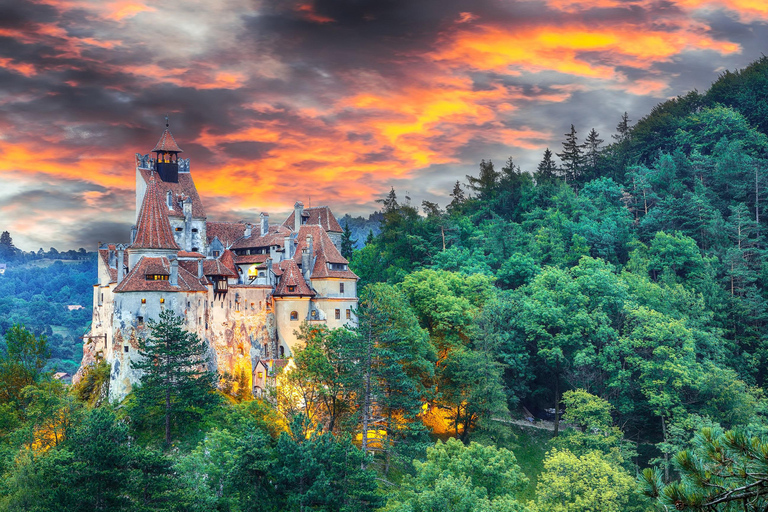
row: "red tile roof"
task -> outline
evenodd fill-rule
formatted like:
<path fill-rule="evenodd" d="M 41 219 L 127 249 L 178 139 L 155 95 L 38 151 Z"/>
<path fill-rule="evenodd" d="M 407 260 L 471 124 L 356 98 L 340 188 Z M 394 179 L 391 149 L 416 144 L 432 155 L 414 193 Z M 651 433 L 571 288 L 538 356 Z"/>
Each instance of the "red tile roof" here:
<path fill-rule="evenodd" d="M 349 270 L 330 270 L 328 265 L 329 263 L 348 265 L 348 262 L 339 252 L 324 229 L 319 226 L 305 225 L 300 228 L 297 238 L 298 242 L 295 252 L 294 259 L 297 263 L 301 262 L 303 249 L 306 247 L 306 236 L 312 234 L 313 257 L 315 261 L 312 271 L 311 279 L 320 278 L 335 278 L 358 279 L 358 276 Z"/>
<path fill-rule="evenodd" d="M 137 230 L 135 239 L 131 246 L 132 248 L 181 250 L 175 241 L 168 217 L 168 207 L 160 201 L 157 191 L 157 180 L 153 173 L 149 179 L 137 223 Z"/>
<path fill-rule="evenodd" d="M 183 209 L 179 200 L 182 196 L 192 201 L 192 214 L 193 218 L 206 218 L 206 213 L 190 173 L 179 173 L 178 178 L 178 183 L 165 182 L 160 179 L 157 180 L 157 193 L 169 216 L 180 217 L 184 216 Z M 145 169 L 138 169 L 147 184 L 153 171 Z M 169 209 L 166 202 L 167 192 L 171 192 L 172 202 L 172 209 Z"/>
<path fill-rule="evenodd" d="M 246 224 L 238 222 L 206 222 L 206 234 L 208 243 L 212 242 L 214 238 L 218 237 L 219 241 L 227 248 L 231 247 L 233 243 L 243 237 L 246 229 Z"/>
<path fill-rule="evenodd" d="M 203 272 L 205 276 L 217 276 L 234 277 L 238 277 L 237 273 L 223 264 L 220 260 L 206 259 L 203 263 Z"/>
<path fill-rule="evenodd" d="M 292 231 L 284 226 L 273 225 L 269 227 L 268 233 L 263 236 L 256 236 L 258 226 L 254 230 L 254 236 L 247 238 L 242 238 L 232 245 L 232 249 L 251 248 L 260 248 L 274 246 L 280 246 L 284 245 L 284 238 L 291 235 Z"/>
<path fill-rule="evenodd" d="M 255 255 L 241 255 L 233 257 L 236 264 L 243 264 L 264 263 L 270 255 L 264 254 L 257 254 Z"/>
<path fill-rule="evenodd" d="M 283 272 L 273 294 L 275 296 L 314 296 L 315 292 L 310 289 L 306 283 L 302 274 L 295 261 L 290 259 L 280 262 L 280 268 Z M 293 291 L 289 291 L 289 287 L 295 287 Z"/>
<path fill-rule="evenodd" d="M 238 267 L 235 263 L 235 257 L 233 252 L 229 250 L 225 250 L 223 254 L 219 258 L 222 264 L 231 270 L 237 275 L 238 271 Z"/>
<path fill-rule="evenodd" d="M 109 260 L 109 251 L 111 250 L 116 252 L 116 246 L 113 244 L 109 244 L 107 249 L 99 249 L 98 252 L 104 263 L 104 264 L 108 271 L 110 276 L 110 282 L 117 282 L 117 268 L 110 267 Z M 126 251 L 124 254 L 124 261 L 123 263 L 126 267 L 128 264 L 128 255 Z M 118 258 L 116 254 L 115 259 Z"/>
<path fill-rule="evenodd" d="M 155 147 L 152 151 L 154 152 L 158 151 L 175 152 L 183 152 L 179 147 L 167 126 Z"/>
<path fill-rule="evenodd" d="M 179 251 L 177 254 L 178 258 L 188 258 L 203 259 L 206 257 L 198 252 L 195 252 Z"/>
<path fill-rule="evenodd" d="M 309 217 L 305 224 L 308 225 L 320 225 L 325 231 L 342 233 L 343 230 L 328 206 L 320 206 L 322 207 L 304 208 L 303 213 L 303 217 Z M 284 222 L 283 226 L 293 230 L 295 226 L 295 209 Z"/>
<path fill-rule="evenodd" d="M 193 274 L 180 265 L 178 269 L 178 286 L 172 286 L 169 281 L 161 280 L 147 280 L 145 276 L 155 274 L 170 275 L 170 261 L 164 257 L 157 258 L 149 257 L 142 257 L 124 279 L 114 289 L 114 293 L 142 291 L 166 291 L 170 292 L 187 291 L 207 291 L 207 287 Z"/>

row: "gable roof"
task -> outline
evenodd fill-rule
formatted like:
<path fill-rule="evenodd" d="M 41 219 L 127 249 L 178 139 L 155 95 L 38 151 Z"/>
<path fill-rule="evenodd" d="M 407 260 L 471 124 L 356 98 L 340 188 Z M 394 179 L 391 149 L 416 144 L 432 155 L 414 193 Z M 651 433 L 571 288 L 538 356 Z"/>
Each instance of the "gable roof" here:
<path fill-rule="evenodd" d="M 312 244 L 314 263 L 312 270 L 311 279 L 320 278 L 337 278 L 358 279 L 358 276 L 349 270 L 333 270 L 329 269 L 329 263 L 348 265 L 348 261 L 342 256 L 324 229 L 319 226 L 304 225 L 300 228 L 297 239 L 298 243 L 295 250 L 294 260 L 298 263 L 301 262 L 303 249 L 307 246 L 306 241 L 307 235 L 312 235 Z"/>
<path fill-rule="evenodd" d="M 136 237 L 130 247 L 135 248 L 181 250 L 175 241 L 168 217 L 168 207 L 160 202 L 157 191 L 157 180 L 152 172 L 148 182 L 138 219 Z"/>
<path fill-rule="evenodd" d="M 260 248 L 274 246 L 282 246 L 284 243 L 284 238 L 291 235 L 292 230 L 281 225 L 269 226 L 268 232 L 263 236 L 252 236 L 247 238 L 243 237 L 236 241 L 232 246 L 233 249 L 250 248 Z M 254 233 L 258 233 L 258 231 L 254 231 Z"/>
<path fill-rule="evenodd" d="M 279 267 L 283 272 L 272 296 L 314 296 L 315 292 L 311 290 L 304 279 L 301 271 L 294 260 L 289 259 L 280 262 Z M 293 291 L 289 291 L 289 287 L 295 287 Z"/>
<path fill-rule="evenodd" d="M 158 151 L 175 152 L 179 153 L 183 152 L 179 147 L 170 131 L 168 127 L 166 127 L 154 149 L 151 151 L 155 152 Z"/>
<path fill-rule="evenodd" d="M 192 216 L 195 218 L 202 218 L 206 217 L 206 213 L 190 173 L 178 173 L 178 183 L 166 182 L 161 179 L 157 179 L 157 194 L 168 215 L 176 217 L 184 217 L 183 208 L 179 200 L 183 197 L 189 199 L 192 203 Z M 152 170 L 139 168 L 138 170 L 146 183 L 148 183 L 153 172 Z M 172 201 L 172 210 L 167 206 L 166 199 L 168 191 L 171 193 Z"/>
<path fill-rule="evenodd" d="M 224 245 L 225 249 L 231 247 L 234 242 L 240 239 L 244 236 L 246 228 L 246 224 L 241 222 L 206 222 L 206 233 L 207 241 L 210 245 L 214 238 L 218 237 L 219 241 Z"/>
<path fill-rule="evenodd" d="M 170 275 L 170 260 L 165 257 L 142 257 L 124 279 L 114 288 L 114 293 L 141 291 L 166 291 L 170 292 L 187 291 L 207 291 L 207 287 L 194 275 L 187 270 L 181 264 L 178 268 L 178 285 L 174 286 L 165 280 L 147 280 L 146 275 L 158 274 L 163 275 Z"/>
<path fill-rule="evenodd" d="M 117 267 L 110 267 L 109 256 L 109 252 L 111 251 L 115 252 L 115 260 L 117 259 L 116 244 L 108 244 L 106 249 L 99 248 L 98 252 L 104 263 L 105 267 L 108 271 L 110 276 L 110 282 L 117 282 Z M 128 253 L 124 251 L 124 258 L 123 265 L 128 267 Z"/>
<path fill-rule="evenodd" d="M 302 217 L 307 217 L 306 225 L 320 225 L 325 231 L 342 233 L 343 230 L 328 206 L 320 206 L 322 207 L 304 208 Z M 293 230 L 295 226 L 295 209 L 281 225 L 287 228 Z"/>
<path fill-rule="evenodd" d="M 237 273 L 225 265 L 218 259 L 207 259 L 203 261 L 203 271 L 204 275 L 209 276 L 217 276 L 234 277 L 238 277 Z"/>

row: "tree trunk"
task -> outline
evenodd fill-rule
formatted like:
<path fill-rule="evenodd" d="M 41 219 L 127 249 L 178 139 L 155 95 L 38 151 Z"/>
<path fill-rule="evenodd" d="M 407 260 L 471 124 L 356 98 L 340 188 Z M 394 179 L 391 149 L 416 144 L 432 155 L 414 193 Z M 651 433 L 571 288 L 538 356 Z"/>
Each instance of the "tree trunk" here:
<path fill-rule="evenodd" d="M 664 456 L 665 460 L 665 466 L 664 470 L 665 478 L 665 483 L 669 483 L 669 454 L 665 452 Z M 662 426 L 663 438 L 666 443 L 667 440 L 667 431 L 664 416 L 662 416 L 661 419 Z"/>
<path fill-rule="evenodd" d="M 171 404 L 171 398 L 170 387 L 166 387 L 165 408 L 165 441 L 168 446 L 171 442 L 170 422 Z"/>

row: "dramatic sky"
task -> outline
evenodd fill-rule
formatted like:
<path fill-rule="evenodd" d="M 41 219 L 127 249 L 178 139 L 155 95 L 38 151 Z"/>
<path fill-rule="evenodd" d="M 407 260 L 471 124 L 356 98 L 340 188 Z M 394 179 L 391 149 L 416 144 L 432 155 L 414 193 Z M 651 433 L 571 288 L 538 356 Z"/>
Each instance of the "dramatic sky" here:
<path fill-rule="evenodd" d="M 582 137 L 594 126 L 607 141 L 625 110 L 636 121 L 656 103 L 696 88 L 704 91 L 723 69 L 739 69 L 760 56 L 768 39 L 768 3 L 763 0 L 395 0 L 383 1 L 347 0 L 0 0 L 0 230 L 9 230 L 21 249 L 94 247 L 96 241 L 124 240 L 133 219 L 134 154 L 151 150 L 162 132 L 165 112 L 170 113 L 171 129 L 187 158 L 211 219 L 230 220 L 255 217 L 268 210 L 276 221 L 298 200 L 331 206 L 338 213 L 369 213 L 391 186 L 417 203 L 427 198 L 445 205 L 452 183 L 475 171 L 481 157 L 501 164 L 511 155 L 524 169 L 533 170 L 546 146 L 559 150 L 563 134 L 573 122 Z"/>

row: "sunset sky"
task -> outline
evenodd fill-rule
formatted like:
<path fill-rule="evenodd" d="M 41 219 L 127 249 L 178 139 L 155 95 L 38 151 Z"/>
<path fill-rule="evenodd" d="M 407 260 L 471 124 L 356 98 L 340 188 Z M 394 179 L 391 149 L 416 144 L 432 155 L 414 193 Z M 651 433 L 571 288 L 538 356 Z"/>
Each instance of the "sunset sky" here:
<path fill-rule="evenodd" d="M 162 132 L 165 112 L 170 114 L 171 128 L 186 157 L 211 220 L 251 219 L 268 210 L 278 222 L 296 200 L 331 206 L 336 213 L 369 214 L 391 186 L 418 205 L 425 198 L 445 205 L 453 182 L 476 170 L 481 157 L 502 164 L 510 155 L 523 169 L 533 170 L 547 146 L 559 152 L 563 135 L 572 122 L 582 137 L 594 126 L 607 141 L 625 110 L 634 122 L 660 101 L 694 89 L 705 90 L 722 70 L 742 68 L 766 51 L 768 3 L 763 0 L 548 0 L 544 1 L 472 0 L 311 1 L 185 0 L 172 1 L 6 0 L 0 6 L 0 231 L 8 230 L 23 250 L 85 248 L 93 250 L 97 241 L 124 241 L 134 217 L 135 154 L 151 150 Z"/>

